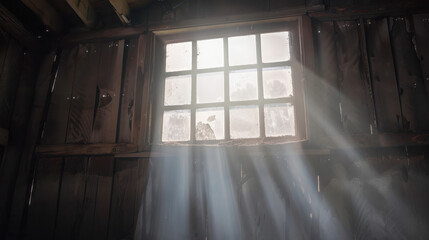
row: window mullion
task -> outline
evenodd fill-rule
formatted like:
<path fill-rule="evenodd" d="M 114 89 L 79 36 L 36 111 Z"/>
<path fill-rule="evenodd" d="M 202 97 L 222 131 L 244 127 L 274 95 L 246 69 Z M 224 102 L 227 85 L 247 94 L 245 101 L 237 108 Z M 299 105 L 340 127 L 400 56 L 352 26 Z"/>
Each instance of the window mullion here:
<path fill-rule="evenodd" d="M 264 105 L 262 100 L 264 99 L 263 92 L 262 68 L 262 64 L 261 45 L 261 39 L 260 34 L 256 34 L 256 40 L 257 60 L 257 67 L 258 85 L 258 89 L 259 109 L 259 117 L 260 133 L 260 137 L 263 138 L 265 137 L 265 132 L 264 111 Z"/>
<path fill-rule="evenodd" d="M 225 119 L 224 120 L 225 140 L 230 140 L 230 122 L 229 105 L 230 101 L 229 100 L 229 64 L 228 43 L 228 39 L 226 36 L 224 39 L 223 37 L 224 45 L 224 67 L 225 65 L 224 72 L 224 102 L 225 100 L 224 115 Z"/>
<path fill-rule="evenodd" d="M 197 43 L 194 39 L 194 41 L 192 41 L 192 77 L 191 98 L 191 135 L 190 137 L 191 143 L 195 143 L 195 138 L 196 118 L 196 85 L 197 55 Z"/>

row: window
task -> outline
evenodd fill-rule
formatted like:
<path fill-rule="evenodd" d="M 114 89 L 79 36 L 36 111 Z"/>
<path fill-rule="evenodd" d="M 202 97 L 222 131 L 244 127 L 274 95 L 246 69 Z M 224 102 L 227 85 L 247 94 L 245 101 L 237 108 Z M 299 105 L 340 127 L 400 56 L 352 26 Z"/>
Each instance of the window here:
<path fill-rule="evenodd" d="M 185 143 L 190 144 L 208 143 L 253 142 L 257 143 L 294 141 L 302 139 L 305 133 L 302 85 L 298 37 L 295 23 L 273 23 L 271 24 L 247 24 L 236 26 L 168 34 L 159 36 L 155 55 L 157 59 L 155 81 L 159 94 L 155 101 L 155 141 L 163 143 Z"/>

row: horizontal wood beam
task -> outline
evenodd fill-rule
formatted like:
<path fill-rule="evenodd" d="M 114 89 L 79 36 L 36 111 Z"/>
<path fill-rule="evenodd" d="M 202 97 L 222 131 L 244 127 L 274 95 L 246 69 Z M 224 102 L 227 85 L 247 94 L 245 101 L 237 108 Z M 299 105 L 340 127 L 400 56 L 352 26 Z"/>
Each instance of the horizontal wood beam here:
<path fill-rule="evenodd" d="M 36 148 L 36 153 L 42 156 L 70 156 L 85 155 L 89 156 L 98 155 L 113 155 L 119 153 L 131 153 L 137 151 L 137 146 L 132 144 L 66 144 L 64 145 L 41 145 Z"/>
<path fill-rule="evenodd" d="M 132 36 L 136 36 L 144 33 L 147 27 L 120 27 L 116 28 L 88 32 L 82 33 L 75 33 L 67 36 L 62 39 L 62 44 L 64 45 L 83 42 L 93 42 L 100 41 L 113 40 L 120 39 Z"/>
<path fill-rule="evenodd" d="M 62 19 L 56 10 L 45 0 L 21 0 L 24 4 L 26 6 L 30 9 L 40 18 L 44 25 L 48 27 L 53 31 L 59 33 L 62 31 L 63 27 L 63 21 Z"/>
<path fill-rule="evenodd" d="M 117 15 L 122 23 L 126 24 L 130 24 L 130 8 L 126 0 L 109 0 L 110 3 L 113 7 L 114 8 Z"/>
<path fill-rule="evenodd" d="M 7 129 L 0 128 L 0 146 L 6 146 L 8 142 L 8 138 L 9 132 Z"/>
<path fill-rule="evenodd" d="M 83 22 L 85 25 L 91 28 L 94 27 L 94 26 L 96 22 L 97 16 L 94 9 L 90 3 L 89 0 L 66 0 L 66 1 Z"/>

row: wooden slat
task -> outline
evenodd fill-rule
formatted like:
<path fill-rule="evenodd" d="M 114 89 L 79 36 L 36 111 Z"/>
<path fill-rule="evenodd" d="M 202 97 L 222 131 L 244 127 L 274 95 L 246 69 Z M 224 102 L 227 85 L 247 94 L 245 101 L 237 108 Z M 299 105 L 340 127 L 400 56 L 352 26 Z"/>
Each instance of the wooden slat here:
<path fill-rule="evenodd" d="M 27 222 L 27 226 L 25 235 L 26 239 L 53 239 L 56 219 L 58 198 L 59 194 L 63 158 L 43 158 L 38 160 L 38 164 L 36 167 L 36 174 L 33 181 L 31 198 L 29 202 L 29 210 Z"/>
<path fill-rule="evenodd" d="M 98 75 L 101 52 L 99 45 L 95 44 L 79 44 L 78 51 L 75 60 L 76 67 L 75 69 L 70 108 L 67 129 L 67 134 L 66 143 L 90 143 L 92 134 L 94 118 L 94 111 L 96 99 Z"/>
<path fill-rule="evenodd" d="M 54 31 L 58 33 L 62 31 L 63 27 L 63 23 L 62 19 L 57 11 L 45 0 L 21 0 L 24 4 L 25 5 L 29 8 L 40 18 L 43 23 L 44 24 Z"/>
<path fill-rule="evenodd" d="M 426 88 L 426 95 L 429 96 L 429 44 L 428 46 L 429 38 L 429 14 L 421 14 L 417 15 L 413 15 L 414 32 L 416 48 L 421 67 Z"/>
<path fill-rule="evenodd" d="M 134 128 L 139 130 L 134 132 L 134 139 L 138 140 L 138 145 L 139 151 L 148 150 L 150 135 L 151 123 L 150 125 L 151 109 L 150 102 L 151 96 L 150 92 L 152 71 L 151 64 L 151 51 L 152 45 L 153 33 L 148 35 L 139 35 L 139 44 L 142 48 L 139 51 L 139 62 L 137 76 L 138 77 L 137 84 L 137 91 L 141 92 L 142 94 L 136 103 L 136 109 L 140 109 L 140 111 L 137 111 L 136 121 L 134 123 Z"/>
<path fill-rule="evenodd" d="M 8 141 L 9 131 L 6 129 L 0 128 L 0 145 L 5 146 L 7 145 Z"/>
<path fill-rule="evenodd" d="M 88 155 L 92 156 L 95 155 L 112 155 L 116 153 L 129 153 L 138 151 L 136 145 L 130 144 L 68 144 L 64 145 L 41 145 L 37 147 L 35 151 L 39 154 L 45 156 L 67 156 Z"/>
<path fill-rule="evenodd" d="M 425 83 L 420 66 L 420 62 L 416 52 L 414 44 L 410 34 L 412 30 L 408 27 L 410 23 L 408 19 L 400 17 L 389 18 L 391 35 L 392 46 L 398 79 L 398 84 L 400 88 L 400 93 L 404 130 L 410 130 L 414 132 L 429 130 L 429 108 L 427 107 L 429 104 L 425 89 Z"/>
<path fill-rule="evenodd" d="M 91 143 L 115 143 L 116 141 L 117 125 L 120 97 L 122 73 L 122 69 L 124 48 L 124 40 L 116 41 L 101 44 L 101 59 L 99 65 L 99 70 L 97 86 L 98 92 L 96 108 L 94 114 L 94 120 Z"/>
<path fill-rule="evenodd" d="M 69 5 L 79 17 L 83 22 L 86 26 L 91 28 L 95 25 L 97 18 L 95 11 L 91 4 L 89 0 L 66 0 Z"/>
<path fill-rule="evenodd" d="M 78 51 L 78 47 L 73 47 L 71 48 L 67 48 L 63 50 L 57 76 L 53 86 L 49 107 L 49 111 L 47 117 L 43 134 L 42 143 L 45 144 L 63 144 L 66 140 L 66 135 L 70 105 L 72 98 L 71 94 L 72 92 L 72 85 L 74 77 L 76 62 L 75 64 L 76 55 Z"/>
<path fill-rule="evenodd" d="M 122 23 L 126 24 L 130 24 L 130 8 L 126 0 L 109 0 L 110 3 L 113 7 L 114 8 L 117 15 Z"/>
<path fill-rule="evenodd" d="M 401 112 L 395 72 L 395 68 L 392 55 L 392 51 L 386 18 L 375 20 L 370 19 L 366 21 L 366 32 L 367 44 L 370 67 L 371 71 L 372 83 L 374 94 L 374 99 L 377 117 L 378 130 L 384 132 L 398 132 L 401 128 Z"/>
<path fill-rule="evenodd" d="M 341 21 L 335 23 L 337 54 L 337 58 L 339 70 L 339 79 L 340 101 L 339 108 L 344 131 L 351 134 L 364 133 L 370 133 L 370 116 L 367 104 L 365 100 L 367 96 L 368 89 L 365 88 L 364 79 L 364 73 L 361 72 L 362 66 L 362 61 L 359 42 L 358 27 L 356 21 Z"/>

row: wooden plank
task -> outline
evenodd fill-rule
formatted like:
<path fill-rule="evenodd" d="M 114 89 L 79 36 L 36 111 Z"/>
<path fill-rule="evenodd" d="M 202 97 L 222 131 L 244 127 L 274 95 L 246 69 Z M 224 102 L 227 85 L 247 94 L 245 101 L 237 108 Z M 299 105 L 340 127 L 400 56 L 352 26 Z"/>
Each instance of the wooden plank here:
<path fill-rule="evenodd" d="M 135 233 L 139 229 L 146 230 L 146 226 L 142 225 L 146 223 L 143 220 L 148 211 L 148 205 L 150 208 L 150 202 L 147 202 L 146 196 L 146 192 L 147 186 L 149 182 L 150 172 L 149 174 L 151 162 L 150 158 L 138 158 L 138 166 L 136 190 L 135 210 L 134 215 L 134 225 Z"/>
<path fill-rule="evenodd" d="M 62 32 L 63 27 L 63 23 L 62 19 L 57 11 L 45 0 L 21 0 L 24 4 L 26 6 L 29 8 L 40 18 L 44 25 L 48 26 L 49 28 L 58 33 Z"/>
<path fill-rule="evenodd" d="M 66 1 L 83 22 L 86 26 L 91 28 L 95 25 L 97 18 L 97 16 L 94 9 L 91 4 L 89 0 L 66 0 Z"/>
<path fill-rule="evenodd" d="M 129 24 L 131 23 L 130 18 L 130 8 L 126 0 L 109 0 L 110 4 L 112 5 L 115 10 L 115 11 L 121 22 L 125 24 Z"/>
<path fill-rule="evenodd" d="M 429 104 L 425 89 L 425 83 L 420 66 L 420 62 L 411 36 L 412 32 L 409 19 L 400 17 L 389 18 L 392 47 L 400 91 L 400 95 L 403 120 L 403 127 L 406 131 L 410 130 L 414 132 L 420 132 L 425 130 L 429 130 L 429 111 L 428 104 Z"/>
<path fill-rule="evenodd" d="M 51 90 L 52 93 L 49 106 L 49 110 L 45 124 L 45 126 L 42 137 L 42 144 L 63 144 L 66 140 L 66 135 L 70 105 L 72 97 L 71 95 L 72 91 L 72 85 L 74 77 L 76 64 L 75 61 L 78 50 L 77 46 L 71 48 L 67 48 L 63 50 L 58 70 L 57 76 Z"/>
<path fill-rule="evenodd" d="M 150 102 L 151 96 L 150 92 L 151 84 L 152 69 L 151 64 L 151 55 L 153 43 L 154 34 L 148 35 L 139 35 L 139 44 L 142 48 L 139 51 L 139 63 L 137 75 L 138 76 L 137 85 L 137 91 L 142 93 L 142 94 L 136 103 L 136 109 L 140 109 L 140 111 L 137 111 L 136 121 L 134 123 L 134 128 L 139 130 L 134 133 L 134 139 L 138 140 L 139 151 L 148 150 L 149 146 L 151 127 L 150 121 L 151 115 L 151 107 Z"/>
<path fill-rule="evenodd" d="M 396 78 L 395 73 L 395 68 L 392 55 L 392 51 L 386 18 L 374 20 L 370 19 L 366 21 L 366 38 L 369 59 L 374 97 L 377 119 L 378 130 L 384 132 L 398 132 L 401 128 L 401 110 Z"/>
<path fill-rule="evenodd" d="M 367 104 L 364 100 L 367 96 L 366 92 L 370 90 L 365 88 L 364 80 L 364 73 L 361 72 L 362 66 L 362 61 L 359 42 L 358 27 L 356 21 L 340 21 L 335 23 L 336 39 L 337 57 L 339 72 L 339 79 L 340 101 L 339 106 L 341 119 L 345 132 L 352 134 L 365 133 L 370 133 L 370 116 Z"/>
<path fill-rule="evenodd" d="M 134 215 L 140 210 L 136 208 L 137 191 L 138 173 L 139 168 L 138 167 L 139 162 L 138 159 L 121 159 L 116 162 L 115 172 L 112 190 L 112 200 L 110 221 L 108 239 L 133 239 L 133 236 L 135 229 Z"/>
<path fill-rule="evenodd" d="M 35 152 L 41 155 L 46 156 L 68 156 L 87 155 L 91 156 L 98 155 L 112 155 L 116 153 L 131 153 L 137 151 L 137 146 L 132 144 L 67 144 L 63 145 L 41 145 L 36 147 Z"/>
<path fill-rule="evenodd" d="M 76 66 L 75 70 L 69 115 L 67 130 L 67 134 L 66 143 L 90 143 L 92 132 L 94 119 L 94 111 L 96 99 L 98 75 L 101 52 L 101 50 L 99 46 L 95 44 L 80 44 L 78 50 L 75 61 Z"/>
<path fill-rule="evenodd" d="M 98 82 L 97 85 L 98 93 L 94 118 L 92 137 L 92 143 L 115 143 L 116 141 L 117 125 L 120 97 L 122 74 L 122 70 L 124 47 L 124 40 L 120 40 L 101 44 L 101 58 L 99 66 Z"/>
<path fill-rule="evenodd" d="M 5 146 L 7 145 L 8 141 L 9 131 L 6 129 L 0 128 L 0 145 Z"/>
<path fill-rule="evenodd" d="M 414 34 L 415 38 L 415 47 L 417 51 L 418 57 L 420 61 L 420 64 L 426 88 L 426 96 L 429 96 L 429 47 L 427 43 L 429 42 L 429 14 L 420 14 L 416 15 L 413 15 Z"/>
<path fill-rule="evenodd" d="M 26 231 L 25 235 L 27 239 L 53 239 L 57 212 L 57 205 L 60 188 L 60 184 L 63 159 L 61 158 L 43 158 L 38 160 L 38 164 L 36 167 L 36 174 L 33 181 L 32 188 L 32 193 L 29 202 L 29 208 Z"/>

